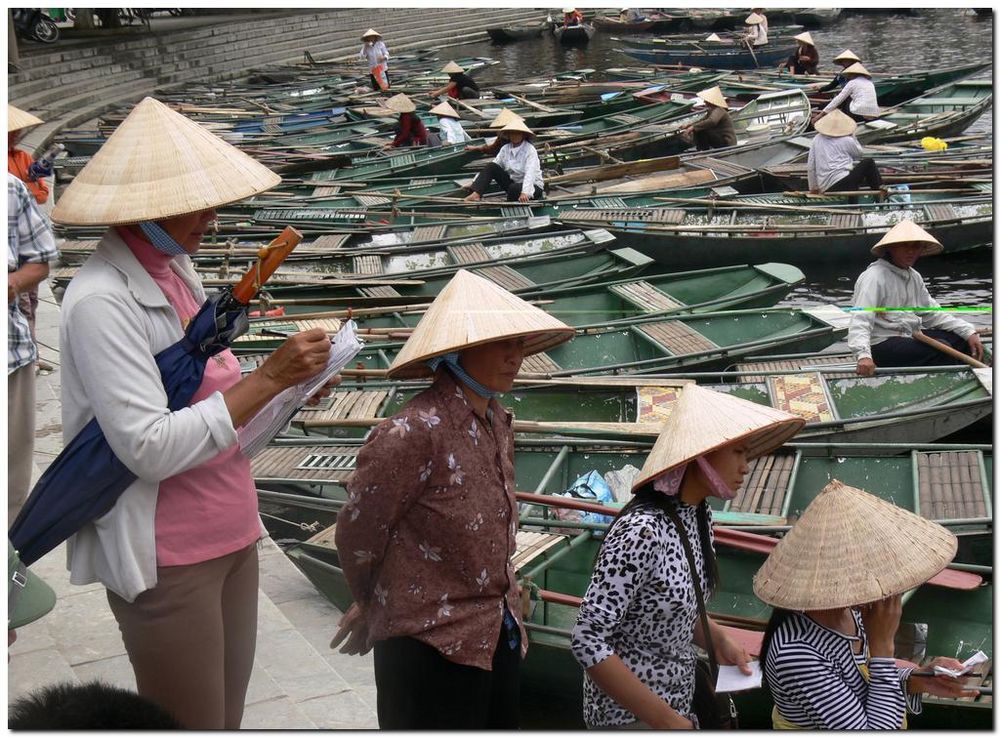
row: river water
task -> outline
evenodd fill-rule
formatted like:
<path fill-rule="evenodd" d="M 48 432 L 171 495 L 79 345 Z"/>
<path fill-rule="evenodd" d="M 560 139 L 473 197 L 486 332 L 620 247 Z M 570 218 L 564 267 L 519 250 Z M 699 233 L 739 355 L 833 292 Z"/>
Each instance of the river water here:
<path fill-rule="evenodd" d="M 919 10 L 919 14 L 845 15 L 829 26 L 810 30 L 821 54 L 821 71 L 833 69 L 830 59 L 846 47 L 854 51 L 871 71 L 889 73 L 941 68 L 993 59 L 993 17 L 981 18 L 968 9 L 933 8 Z M 455 56 L 489 56 L 500 63 L 482 71 L 476 78 L 484 86 L 583 69 L 598 70 L 590 79 L 601 79 L 600 70 L 614 67 L 642 65 L 615 48 L 620 44 L 598 30 L 586 48 L 563 47 L 548 34 L 537 40 L 499 45 L 488 40 L 454 48 Z M 924 276 L 931 294 L 945 306 L 991 306 L 993 289 L 993 252 L 991 248 L 955 255 L 924 259 L 916 267 Z M 849 305 L 854 281 L 867 263 L 846 262 L 840 267 L 801 265 L 808 279 L 781 304 L 796 305 L 822 303 Z M 971 126 L 967 133 L 992 132 L 992 109 Z M 977 325 L 990 325 L 993 319 L 990 313 L 970 313 L 962 316 Z M 992 77 L 992 67 L 976 75 L 977 79 Z"/>

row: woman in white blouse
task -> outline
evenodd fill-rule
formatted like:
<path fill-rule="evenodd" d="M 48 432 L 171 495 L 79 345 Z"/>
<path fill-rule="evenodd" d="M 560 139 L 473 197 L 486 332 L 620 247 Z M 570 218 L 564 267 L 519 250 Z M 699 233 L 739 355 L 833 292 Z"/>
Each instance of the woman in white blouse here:
<path fill-rule="evenodd" d="M 861 63 L 857 62 L 846 68 L 842 73 L 847 80 L 843 90 L 828 103 L 821 112 L 819 117 L 839 108 L 857 122 L 864 122 L 881 114 L 878 104 L 876 90 L 871 78 L 871 75 Z"/>
<path fill-rule="evenodd" d="M 457 144 L 466 142 L 471 140 L 469 136 L 462 127 L 459 121 L 460 116 L 449 103 L 445 101 L 430 109 L 430 113 L 438 116 L 438 125 L 441 135 L 442 143 L 447 144 Z"/>
<path fill-rule="evenodd" d="M 706 600 L 718 585 L 708 496 L 732 499 L 749 469 L 747 461 L 780 446 L 804 425 L 802 418 L 691 384 L 685 387 L 633 487 L 634 498 L 624 507 L 606 534 L 572 634 L 572 650 L 586 672 L 584 686 L 584 719 L 589 728 L 629 727 L 688 728 L 698 726 L 693 709 L 696 657 L 694 645 L 706 647 L 694 586 L 700 587 Z M 716 663 L 736 665 L 749 674 L 746 651 L 718 625 L 708 620 Z M 697 575 L 690 568 L 681 535 L 688 538 Z"/>
<path fill-rule="evenodd" d="M 495 182 L 507 193 L 507 201 L 516 201 L 526 203 L 533 199 L 542 199 L 544 192 L 540 161 L 536 150 L 530 140 L 535 135 L 521 119 L 509 121 L 500 131 L 508 136 L 508 142 L 500 150 L 499 154 L 479 174 L 470 187 L 472 191 L 464 200 L 471 202 L 479 201 L 491 183 Z"/>
<path fill-rule="evenodd" d="M 919 672 L 898 665 L 894 658 L 894 638 L 902 612 L 900 593 L 922 584 L 946 566 L 956 553 L 957 539 L 945 528 L 873 495 L 834 479 L 816 496 L 787 535 L 778 543 L 754 579 L 754 594 L 774 607 L 761 648 L 764 679 L 775 702 L 771 720 L 775 729 L 905 729 L 907 712 L 920 714 L 923 692 L 951 698 L 974 695 L 963 690 L 962 679 L 932 675 L 934 666 L 961 670 L 962 664 L 953 658 L 936 658 Z"/>

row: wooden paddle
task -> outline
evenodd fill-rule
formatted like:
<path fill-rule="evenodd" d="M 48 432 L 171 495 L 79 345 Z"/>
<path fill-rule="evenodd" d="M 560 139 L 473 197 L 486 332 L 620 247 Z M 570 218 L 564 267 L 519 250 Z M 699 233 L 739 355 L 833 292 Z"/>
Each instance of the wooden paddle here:
<path fill-rule="evenodd" d="M 302 239 L 303 234 L 291 226 L 287 226 L 272 242 L 258 250 L 258 259 L 233 289 L 232 295 L 240 304 L 248 305 L 262 286 Z"/>
<path fill-rule="evenodd" d="M 779 543 L 778 539 L 749 532 L 733 530 L 714 524 L 713 530 L 716 543 L 744 551 L 760 553 L 766 555 Z M 525 492 L 515 492 L 516 498 L 523 502 L 571 509 L 611 516 L 617 516 L 619 510 L 599 504 L 563 497 Z M 968 572 L 945 569 L 927 581 L 929 584 L 961 590 L 972 590 L 979 587 L 983 580 L 981 576 Z M 558 526 L 558 520 L 553 520 L 553 526 Z"/>
<path fill-rule="evenodd" d="M 915 331 L 911 334 L 914 339 L 966 364 L 975 368 L 989 368 L 988 365 L 970 356 L 955 349 L 948 345 L 928 336 L 921 331 Z"/>

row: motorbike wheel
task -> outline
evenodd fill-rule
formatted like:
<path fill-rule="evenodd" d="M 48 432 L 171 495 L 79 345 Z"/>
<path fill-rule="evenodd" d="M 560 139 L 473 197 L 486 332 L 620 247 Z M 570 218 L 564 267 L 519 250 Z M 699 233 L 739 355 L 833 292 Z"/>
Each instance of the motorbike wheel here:
<path fill-rule="evenodd" d="M 71 22 L 75 22 L 76 16 L 75 9 L 71 8 L 65 8 L 64 10 L 65 16 L 67 21 Z"/>
<path fill-rule="evenodd" d="M 59 37 L 59 28 L 53 21 L 44 17 L 39 19 L 32 30 L 32 35 L 34 39 L 42 43 L 50 44 L 56 42 Z"/>

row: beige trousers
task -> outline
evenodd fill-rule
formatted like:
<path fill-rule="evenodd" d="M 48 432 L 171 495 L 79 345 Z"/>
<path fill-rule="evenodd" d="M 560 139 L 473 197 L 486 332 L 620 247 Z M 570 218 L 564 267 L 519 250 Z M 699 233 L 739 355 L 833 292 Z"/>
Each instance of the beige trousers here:
<path fill-rule="evenodd" d="M 235 553 L 201 563 L 184 566 L 158 567 L 158 585 L 140 594 L 131 604 L 112 592 L 107 592 L 109 604 L 118 623 L 135 675 L 139 694 L 164 707 L 188 729 L 239 729 L 254 658 L 257 626 L 258 580 L 258 555 L 255 543 Z"/>
<path fill-rule="evenodd" d="M 8 528 L 13 522 L 24 503 L 30 490 L 33 461 L 33 449 L 35 430 L 35 364 L 31 363 L 20 368 L 8 375 Z"/>

